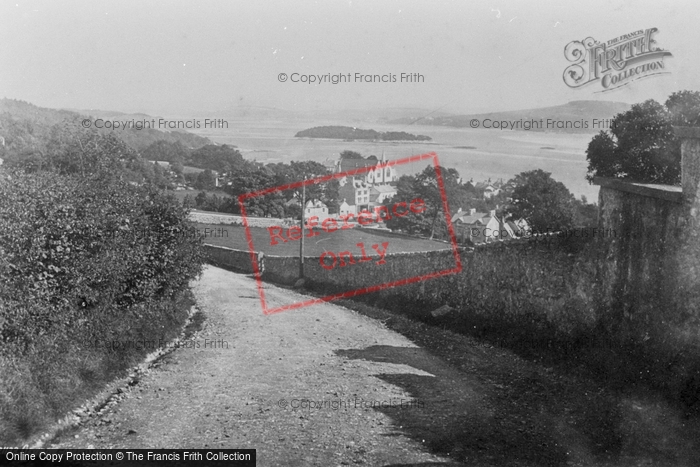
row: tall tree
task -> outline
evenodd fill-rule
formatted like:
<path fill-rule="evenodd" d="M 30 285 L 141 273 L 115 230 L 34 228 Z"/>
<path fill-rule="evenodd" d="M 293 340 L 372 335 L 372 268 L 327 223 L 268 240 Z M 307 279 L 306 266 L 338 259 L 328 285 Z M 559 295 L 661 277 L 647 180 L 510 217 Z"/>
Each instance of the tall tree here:
<path fill-rule="evenodd" d="M 551 173 L 539 169 L 519 174 L 509 182 L 513 187 L 510 202 L 504 209 L 505 216 L 515 219 L 525 219 L 533 230 L 543 232 L 550 230 L 556 231 L 572 227 L 574 222 L 574 197 L 564 184 L 553 179 Z"/>
<path fill-rule="evenodd" d="M 443 238 L 447 238 L 447 227 L 443 199 L 438 183 L 436 171 L 433 166 L 427 166 L 422 172 L 414 176 L 403 175 L 398 181 L 397 188 L 397 193 L 391 200 L 385 200 L 384 204 L 388 206 L 401 202 L 409 204 L 414 200 L 421 200 L 425 205 L 425 209 L 418 213 L 410 211 L 403 217 L 394 216 L 385 223 L 391 230 L 401 230 L 411 233 Z M 447 197 L 448 205 L 459 205 L 468 198 L 467 188 L 459 183 L 459 174 L 456 169 L 440 167 L 440 172 L 442 176 L 445 190 Z"/>
<path fill-rule="evenodd" d="M 589 164 L 587 178 L 590 182 L 595 176 L 622 178 L 638 182 L 676 184 L 680 184 L 680 141 L 675 136 L 672 126 L 700 126 L 700 93 L 696 91 L 680 91 L 672 94 L 663 105 L 651 99 L 640 104 L 636 104 L 628 111 L 617 115 L 613 120 L 609 131 L 602 131 L 592 139 L 588 146 L 587 157 Z"/>

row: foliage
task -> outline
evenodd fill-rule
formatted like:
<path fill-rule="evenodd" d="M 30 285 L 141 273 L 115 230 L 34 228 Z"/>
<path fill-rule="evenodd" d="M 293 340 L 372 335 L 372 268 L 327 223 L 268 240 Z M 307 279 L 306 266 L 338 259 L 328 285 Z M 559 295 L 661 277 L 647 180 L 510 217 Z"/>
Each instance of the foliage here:
<path fill-rule="evenodd" d="M 582 195 L 580 200 L 578 199 L 574 200 L 574 218 L 573 225 L 576 227 L 592 227 L 598 225 L 598 216 L 599 212 L 597 204 L 589 204 L 586 197 Z"/>
<path fill-rule="evenodd" d="M 609 131 L 602 131 L 590 141 L 587 151 L 587 158 L 589 162 L 587 178 L 591 182 L 595 176 L 622 178 L 637 182 L 675 184 L 680 184 L 680 141 L 674 134 L 672 126 L 700 126 L 700 91 L 680 91 L 672 94 L 663 105 L 651 99 L 640 104 L 636 104 L 628 111 L 617 115 L 613 120 Z"/>
<path fill-rule="evenodd" d="M 510 202 L 503 210 L 508 217 L 515 219 L 525 219 L 533 230 L 541 232 L 549 231 L 556 231 L 572 227 L 574 223 L 574 208 L 575 198 L 563 184 L 551 178 L 551 173 L 539 169 L 519 174 L 509 182 L 514 187 L 510 197 Z"/>
<path fill-rule="evenodd" d="M 265 166 L 270 169 L 275 173 L 276 179 L 276 186 L 282 186 L 320 177 L 331 174 L 329 169 L 322 164 L 312 161 L 293 161 L 289 164 L 278 163 Z M 339 184 L 337 178 L 326 182 L 310 184 L 306 186 L 306 200 L 319 200 L 328 206 L 330 213 L 336 213 L 339 205 Z M 294 196 L 297 200 L 302 200 L 302 187 L 297 188 L 286 192 L 285 197 L 287 200 Z M 291 213 L 287 212 L 286 215 L 292 217 Z"/>
<path fill-rule="evenodd" d="M 700 126 L 700 92 L 684 90 L 671 94 L 665 103 L 665 105 L 669 113 L 670 119 L 673 125 L 682 126 Z"/>
<path fill-rule="evenodd" d="M 42 152 L 46 149 L 52 128 L 70 126 L 82 127 L 80 122 L 89 116 L 72 111 L 42 108 L 23 101 L 5 98 L 0 100 L 0 126 L 3 130 L 8 154 L 15 158 L 33 154 L 37 151 Z M 190 133 L 175 131 L 161 131 L 156 129 L 146 128 L 139 130 L 132 128 L 121 129 L 117 131 L 107 128 L 96 129 L 93 125 L 93 129 L 103 136 L 110 135 L 117 137 L 130 147 L 139 151 L 158 141 L 165 141 L 169 143 L 179 142 L 186 148 L 197 148 L 209 143 L 209 139 Z M 138 117 L 127 117 L 115 115 L 98 117 L 104 120 L 138 120 Z M 149 116 L 143 115 L 141 119 L 150 120 Z M 88 117 L 94 123 L 96 117 Z"/>
<path fill-rule="evenodd" d="M 230 172 L 243 165 L 247 164 L 238 150 L 229 145 L 215 145 L 211 144 L 202 147 L 192 152 L 187 164 L 195 167 L 223 172 Z"/>
<path fill-rule="evenodd" d="M 207 169 L 197 174 L 194 181 L 194 188 L 202 190 L 213 190 L 216 186 L 216 177 L 212 170 Z"/>
<path fill-rule="evenodd" d="M 4 380 L 0 384 L 0 440 L 22 440 L 74 406 L 77 398 L 89 398 L 95 390 L 143 357 L 146 352 L 132 348 L 109 348 L 108 343 L 150 339 L 157 347 L 178 332 L 187 314 L 185 309 L 173 305 L 201 270 L 203 261 L 200 240 L 191 229 L 187 220 L 188 212 L 174 198 L 164 195 L 153 183 L 135 184 L 131 180 L 140 169 L 157 173 L 160 169 L 143 160 L 119 139 L 92 131 L 80 131 L 74 127 L 54 132 L 37 157 L 40 164 L 28 167 L 31 171 L 3 167 L 0 171 L 0 365 Z"/>
<path fill-rule="evenodd" d="M 198 238 L 189 230 L 186 211 L 176 201 L 150 186 L 137 187 L 119 180 L 99 177 L 88 180 L 72 176 L 63 177 L 48 173 L 30 174 L 15 172 L 4 178 L 0 184 L 0 217 L 2 221 L 0 244 L 3 260 L 2 281 L 5 285 L 0 303 L 28 304 L 24 313 L 4 317 L 4 325 L 0 333 L 3 341 L 31 342 L 32 336 L 43 333 L 59 333 L 78 319 L 95 319 L 92 312 L 116 306 L 127 307 L 170 296 L 185 287 L 190 279 L 200 272 L 202 261 Z M 49 316 L 39 312 L 44 304 Z"/>
<path fill-rule="evenodd" d="M 192 207 L 204 211 L 233 213 L 238 213 L 240 209 L 237 200 L 229 196 L 222 192 L 218 192 L 222 194 L 220 195 L 213 193 L 208 194 L 204 191 L 200 191 L 194 199 Z"/>
<path fill-rule="evenodd" d="M 149 160 L 156 161 L 165 161 L 182 164 L 189 159 L 191 151 L 183 145 L 180 141 L 170 142 L 163 140 L 159 140 L 154 142 L 141 151 L 140 152 L 142 157 Z"/>
<path fill-rule="evenodd" d="M 364 158 L 360 153 L 353 151 L 349 150 L 345 150 L 340 153 L 340 159 L 364 159 Z"/>
<path fill-rule="evenodd" d="M 394 216 L 386 221 L 387 227 L 393 230 L 399 230 L 410 233 L 433 237 L 448 238 L 443 199 L 439 187 L 435 167 L 427 166 L 422 172 L 415 176 L 405 175 L 399 178 L 397 186 L 397 193 L 393 198 L 384 201 L 384 205 L 392 206 L 396 203 L 406 202 L 408 206 L 414 199 L 421 199 L 425 204 L 425 211 L 417 213 L 409 210 L 408 214 L 402 217 Z M 456 169 L 440 167 L 440 169 L 449 206 L 459 206 L 471 199 L 470 193 L 467 187 L 460 183 L 460 177 Z"/>

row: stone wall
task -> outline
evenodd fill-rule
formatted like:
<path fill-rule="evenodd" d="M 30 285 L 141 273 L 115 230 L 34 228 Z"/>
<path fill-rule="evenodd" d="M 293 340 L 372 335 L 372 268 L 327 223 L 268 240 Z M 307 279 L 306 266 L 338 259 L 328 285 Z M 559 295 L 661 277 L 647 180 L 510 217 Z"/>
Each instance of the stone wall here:
<path fill-rule="evenodd" d="M 193 222 L 205 224 L 224 225 L 243 225 L 243 217 L 238 215 L 198 211 L 191 211 L 189 219 Z M 288 225 L 292 225 L 293 221 L 290 219 L 268 218 L 254 217 L 248 216 L 247 219 L 249 227 L 262 227 L 264 228 L 272 226 Z"/>
<path fill-rule="evenodd" d="M 209 245 L 204 245 L 205 254 L 209 263 L 214 265 L 244 273 L 254 273 L 250 251 L 243 251 L 219 246 Z M 262 253 L 256 253 L 253 254 L 257 260 L 260 268 L 262 266 Z"/>
<path fill-rule="evenodd" d="M 599 178 L 595 182 L 600 185 L 599 204 L 600 209 L 599 228 L 616 230 L 617 236 L 599 241 L 599 299 L 597 306 L 605 310 L 604 323 L 609 331 L 624 341 L 644 342 L 652 338 L 664 347 L 699 345 L 698 306 L 700 279 L 697 268 L 700 263 L 700 239 L 698 235 L 700 208 L 699 186 L 700 182 L 700 128 L 676 128 L 677 133 L 682 139 L 682 187 L 621 182 L 623 181 Z"/>
<path fill-rule="evenodd" d="M 306 286 L 323 295 L 358 291 L 358 299 L 423 318 L 429 315 L 431 310 L 447 304 L 458 310 L 466 322 L 477 318 L 479 325 L 495 328 L 510 326 L 534 332 L 544 326 L 548 326 L 549 338 L 553 334 L 565 336 L 592 330 L 597 318 L 593 307 L 594 269 L 590 255 L 582 253 L 592 246 L 596 231 L 589 230 L 580 236 L 553 235 L 534 238 L 490 243 L 467 249 L 462 247 L 458 252 L 462 268 L 461 272 L 440 277 L 424 278 L 408 284 L 367 293 L 363 290 L 396 281 L 418 278 L 457 267 L 452 249 L 386 255 L 384 264 L 377 264 L 379 257 L 375 254 L 370 261 L 354 263 L 328 270 L 322 267 L 320 257 L 304 257 Z M 292 286 L 299 278 L 299 257 L 260 256 L 263 280 Z M 227 251 L 218 257 L 219 264 L 236 268 L 242 262 L 249 265 L 251 261 L 242 250 L 233 255 Z"/>

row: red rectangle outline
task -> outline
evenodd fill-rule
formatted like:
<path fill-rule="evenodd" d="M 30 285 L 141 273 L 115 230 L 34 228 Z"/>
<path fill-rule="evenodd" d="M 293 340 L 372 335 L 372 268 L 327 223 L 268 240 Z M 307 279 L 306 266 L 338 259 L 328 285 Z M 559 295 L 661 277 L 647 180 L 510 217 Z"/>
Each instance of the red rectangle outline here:
<path fill-rule="evenodd" d="M 243 223 L 245 227 L 248 246 L 252 265 L 263 310 L 263 314 L 267 315 L 343 298 L 347 298 L 363 294 L 457 273 L 462 272 L 462 264 L 453 227 L 442 175 L 436 152 L 432 152 L 424 154 L 386 162 L 385 166 L 392 166 L 432 159 L 435 171 L 450 239 L 451 247 L 455 260 L 455 267 L 453 268 L 373 286 L 325 296 L 274 308 L 268 308 L 263 287 L 262 277 L 260 272 L 248 221 L 244 201 L 247 199 L 272 193 L 296 188 L 311 184 L 325 182 L 331 180 L 368 172 L 374 169 L 374 166 L 363 167 L 347 171 L 260 190 L 243 194 L 238 197 Z"/>

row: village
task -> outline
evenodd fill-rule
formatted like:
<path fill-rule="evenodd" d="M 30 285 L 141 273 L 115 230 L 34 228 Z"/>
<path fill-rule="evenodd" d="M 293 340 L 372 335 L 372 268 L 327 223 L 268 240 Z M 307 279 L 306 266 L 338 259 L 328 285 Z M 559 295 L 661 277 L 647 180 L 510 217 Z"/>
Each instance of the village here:
<path fill-rule="evenodd" d="M 285 213 L 297 213 L 296 219 L 283 217 L 286 225 L 298 224 L 303 208 L 304 228 L 309 230 L 308 238 L 318 235 L 318 231 L 333 232 L 338 229 L 344 230 L 355 227 L 382 230 L 395 230 L 386 222 L 397 218 L 425 213 L 427 203 L 416 194 L 414 199 L 396 200 L 400 176 L 400 167 L 390 161 L 383 155 L 379 158 L 373 155 L 366 157 L 346 157 L 344 152 L 339 157 L 327 159 L 323 164 L 330 174 L 348 174 L 338 178 L 337 204 L 327 203 L 317 197 L 310 196 L 303 199 L 300 191 L 286 190 L 284 202 Z M 488 243 L 521 238 L 532 234 L 533 230 L 524 218 L 513 219 L 499 209 L 508 199 L 506 190 L 513 188 L 501 180 L 481 182 L 473 184 L 473 180 L 465 183 L 461 177 L 457 183 L 472 188 L 474 195 L 471 203 L 465 202 L 455 206 L 450 205 L 450 220 L 454 228 L 457 241 L 461 243 L 476 244 Z M 286 228 L 277 225 L 269 227 L 271 245 L 290 240 L 298 240 L 301 236 L 301 229 L 292 227 Z M 233 182 L 227 180 L 227 173 L 214 173 L 214 185 L 224 192 Z M 174 185 L 175 194 L 194 190 L 192 184 L 185 181 Z M 168 164 L 154 161 L 154 164 L 161 164 L 170 176 L 175 177 Z M 265 218 L 274 218 L 273 214 L 266 214 Z M 479 209 L 469 204 L 490 209 Z M 209 211 L 205 205 L 201 211 Z"/>

